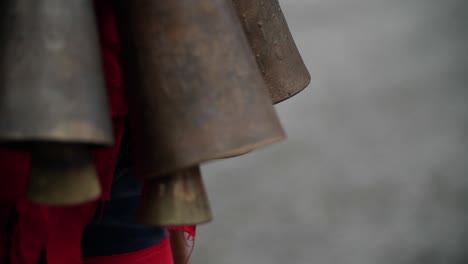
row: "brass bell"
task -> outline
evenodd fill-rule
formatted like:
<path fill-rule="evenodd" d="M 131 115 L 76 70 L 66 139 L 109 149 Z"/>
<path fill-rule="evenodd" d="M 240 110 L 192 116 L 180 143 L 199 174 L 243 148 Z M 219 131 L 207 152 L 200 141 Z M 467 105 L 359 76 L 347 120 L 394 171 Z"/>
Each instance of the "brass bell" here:
<path fill-rule="evenodd" d="M 236 156 L 281 140 L 285 137 L 263 80 L 231 3 L 223 0 L 201 0 L 197 1 L 185 0 L 159 1 L 146 0 L 134 1 L 120 0 L 118 18 L 124 58 L 124 68 L 128 74 L 127 90 L 131 125 L 132 142 L 134 149 L 136 174 L 148 178 L 156 178 L 214 159 Z"/>
<path fill-rule="evenodd" d="M 281 8 L 278 0 L 232 0 L 249 42 L 252 49 L 255 54 L 258 66 L 266 82 L 271 96 L 274 103 L 278 103 L 289 98 L 303 90 L 310 82 L 310 75 L 303 61 L 292 36 Z"/>
<path fill-rule="evenodd" d="M 92 0 L 65 1 L 61 0 L 5 0 L 0 3 L 0 138 L 1 144 L 33 151 L 33 166 L 28 195 L 31 200 L 47 204 L 71 204 L 96 199 L 99 194 L 96 175 L 89 158 L 89 149 L 98 146 L 106 146 L 112 144 L 113 138 L 101 61 L 99 42 Z M 74 157 L 81 166 L 76 167 L 67 157 Z M 48 186 L 45 190 L 41 187 L 45 182 Z M 72 184 L 74 193 L 70 193 Z M 90 185 L 93 190 L 87 190 Z"/>
<path fill-rule="evenodd" d="M 61 206 L 70 205 L 86 202 L 92 197 L 96 198 L 100 196 L 101 192 L 99 180 L 96 176 L 96 172 L 89 148 L 80 144 L 46 143 L 44 145 L 40 144 L 34 146 L 32 152 L 31 173 L 28 188 L 28 195 L 32 201 L 42 204 Z"/>
<path fill-rule="evenodd" d="M 148 225 L 161 226 L 180 226 L 197 225 L 211 221 L 212 217 L 210 206 L 204 187 L 199 167 L 198 166 L 187 169 L 185 169 L 167 176 L 145 181 L 138 217 L 140 223 Z"/>

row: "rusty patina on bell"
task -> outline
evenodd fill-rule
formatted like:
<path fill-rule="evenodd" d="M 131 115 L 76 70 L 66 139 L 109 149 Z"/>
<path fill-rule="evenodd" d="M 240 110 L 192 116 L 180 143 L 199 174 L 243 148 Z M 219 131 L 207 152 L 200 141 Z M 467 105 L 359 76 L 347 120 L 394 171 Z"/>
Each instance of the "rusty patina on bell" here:
<path fill-rule="evenodd" d="M 29 197 L 33 200 L 48 204 L 77 203 L 94 199 L 98 197 L 96 174 L 90 162 L 76 168 L 71 160 L 64 160 L 65 153 L 73 153 L 72 157 L 83 162 L 89 158 L 89 151 L 81 151 L 96 146 L 111 145 L 113 138 L 100 53 L 99 39 L 96 26 L 92 0 L 65 1 L 61 0 L 3 0 L 0 4 L 0 145 L 31 150 L 31 146 L 39 144 L 41 148 L 34 147 L 33 156 L 34 163 L 30 183 L 29 190 Z M 75 186 L 72 195 L 68 186 Z M 47 183 L 48 188 L 42 188 L 42 183 Z M 82 144 L 82 148 L 75 145 Z"/>
<path fill-rule="evenodd" d="M 254 56 L 231 3 L 223 0 L 182 0 L 162 1 L 146 0 L 134 1 L 120 0 L 118 20 L 120 27 L 125 70 L 128 74 L 127 84 L 132 140 L 137 175 L 147 178 L 160 177 L 209 160 L 240 155 L 259 147 L 279 141 L 285 137 L 263 79 L 257 67 Z"/>
<path fill-rule="evenodd" d="M 278 0 L 232 0 L 249 42 L 252 49 L 255 54 L 258 66 L 263 75 L 274 103 L 278 103 L 289 98 L 303 90 L 310 82 L 310 75 L 303 61 L 294 41 L 279 3 Z"/>
<path fill-rule="evenodd" d="M 145 181 L 138 218 L 140 223 L 148 225 L 161 226 L 182 226 L 202 224 L 211 221 L 212 217 L 210 206 L 204 187 L 199 166 L 182 170 L 167 176 Z"/>

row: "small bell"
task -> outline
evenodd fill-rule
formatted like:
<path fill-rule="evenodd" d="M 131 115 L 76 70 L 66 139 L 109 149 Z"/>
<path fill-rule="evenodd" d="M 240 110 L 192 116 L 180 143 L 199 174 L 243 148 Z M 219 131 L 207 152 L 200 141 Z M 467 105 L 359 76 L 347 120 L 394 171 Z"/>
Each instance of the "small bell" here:
<path fill-rule="evenodd" d="M 89 148 L 80 144 L 44 143 L 34 145 L 32 153 L 31 171 L 27 194 L 31 201 L 42 204 L 48 205 L 63 206 L 83 203 L 98 198 L 101 193 L 100 183 L 98 179 Z"/>
<path fill-rule="evenodd" d="M 169 226 L 180 226 L 197 225 L 211 221 L 212 217 L 210 206 L 204 187 L 199 166 L 182 170 L 167 176 L 151 180 L 146 180 L 144 186 L 141 204 L 139 211 L 139 222 L 146 225 Z"/>

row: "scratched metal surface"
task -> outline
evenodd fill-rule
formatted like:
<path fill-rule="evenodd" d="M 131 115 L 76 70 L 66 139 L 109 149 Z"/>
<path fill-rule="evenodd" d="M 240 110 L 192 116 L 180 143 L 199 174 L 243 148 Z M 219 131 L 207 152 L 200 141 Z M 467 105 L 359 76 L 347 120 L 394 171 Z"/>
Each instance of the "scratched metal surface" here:
<path fill-rule="evenodd" d="M 468 33 L 466 29 L 468 4 L 463 0 L 413 0 L 282 0 L 282 8 L 312 76 L 312 84 L 307 90 L 276 107 L 290 138 L 286 142 L 234 159 L 212 163 L 203 167 L 209 196 L 213 207 L 214 222 L 200 227 L 192 262 L 196 264 L 280 263 L 317 264 L 417 264 L 468 263 L 468 147 L 468 95 L 466 69 Z"/>

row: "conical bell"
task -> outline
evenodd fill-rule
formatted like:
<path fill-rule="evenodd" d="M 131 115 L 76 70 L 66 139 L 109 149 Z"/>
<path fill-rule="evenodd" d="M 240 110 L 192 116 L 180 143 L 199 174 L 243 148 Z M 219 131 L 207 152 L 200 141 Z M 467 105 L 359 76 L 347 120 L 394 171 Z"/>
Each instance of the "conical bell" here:
<path fill-rule="evenodd" d="M 305 65 L 297 48 L 279 4 L 278 0 L 232 0 L 236 9 L 252 49 L 255 54 L 258 66 L 263 75 L 274 103 L 278 103 L 289 98 L 303 90 L 310 82 L 310 75 Z"/>
<path fill-rule="evenodd" d="M 57 205 L 71 205 L 85 202 L 92 198 L 96 198 L 100 196 L 101 192 L 99 180 L 96 176 L 96 172 L 89 148 L 81 144 L 46 143 L 45 145 L 39 144 L 34 146 L 32 153 L 31 173 L 28 188 L 28 195 L 32 201 L 42 204 Z"/>
<path fill-rule="evenodd" d="M 96 175 L 90 164 L 75 171 L 73 162 L 63 160 L 62 153 L 73 153 L 74 158 L 88 160 L 89 152 L 76 149 L 98 146 L 110 145 L 113 139 L 102 67 L 99 43 L 92 0 L 65 1 L 61 0 L 4 0 L 0 4 L 0 141 L 5 145 L 30 149 L 33 144 L 41 145 L 40 151 L 35 147 L 33 160 L 42 161 L 41 155 L 47 155 L 47 165 L 53 166 L 55 159 L 67 182 L 62 186 L 63 179 L 58 180 L 60 172 L 54 167 L 33 166 L 30 184 L 43 184 L 46 175 L 50 175 L 48 182 L 49 189 L 43 189 L 38 186 L 30 186 L 29 197 L 33 200 L 48 204 L 76 203 L 97 198 L 98 192 L 85 190 L 89 186 L 96 186 Z M 70 190 L 66 185 L 71 185 L 75 181 L 75 188 L 80 195 L 70 195 Z M 49 154 L 47 148 L 54 148 Z M 49 184 L 53 179 L 57 184 Z M 44 192 L 54 192 L 53 196 Z"/>
<path fill-rule="evenodd" d="M 261 75 L 256 65 L 254 57 L 231 3 L 223 0 L 182 0 L 162 1 L 146 0 L 134 1 L 120 0 L 118 21 L 120 25 L 123 54 L 127 55 L 124 60 L 124 67 L 128 74 L 128 94 L 132 140 L 137 174 L 148 178 L 159 177 L 209 160 L 239 155 L 283 139 L 285 137 Z"/>
<path fill-rule="evenodd" d="M 211 211 L 203 183 L 199 167 L 185 169 L 167 176 L 145 181 L 138 218 L 140 223 L 148 225 L 161 226 L 180 226 L 197 225 L 211 221 L 212 217 Z"/>

